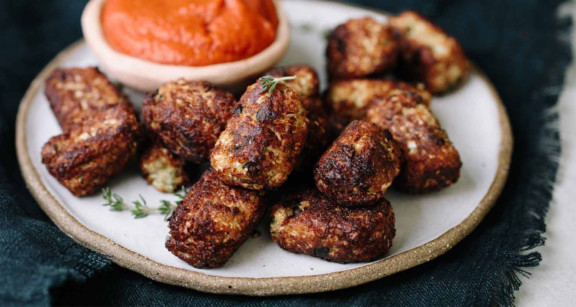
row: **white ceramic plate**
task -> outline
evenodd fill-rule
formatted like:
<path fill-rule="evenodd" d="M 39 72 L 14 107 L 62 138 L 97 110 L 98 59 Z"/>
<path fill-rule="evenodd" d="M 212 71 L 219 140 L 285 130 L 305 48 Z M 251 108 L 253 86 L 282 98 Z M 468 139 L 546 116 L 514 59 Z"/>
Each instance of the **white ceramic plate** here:
<path fill-rule="evenodd" d="M 207 270 L 195 269 L 173 255 L 163 247 L 168 233 L 167 222 L 158 214 L 142 219 L 134 219 L 129 212 L 113 212 L 102 206 L 102 195 L 80 198 L 74 197 L 49 174 L 41 162 L 41 148 L 50 137 L 62 133 L 43 93 L 43 82 L 48 73 L 56 66 L 64 67 L 98 65 L 93 54 L 83 42 L 78 42 L 61 53 L 35 80 L 23 100 L 18 120 L 18 152 L 23 173 L 31 190 L 43 208 L 62 230 L 79 242 L 106 255 L 119 264 L 141 273 L 155 280 L 211 292 L 262 295 L 316 292 L 343 288 L 370 281 L 412 267 L 441 255 L 472 231 L 492 206 L 504 183 L 508 168 L 512 144 L 508 120 L 499 99 L 486 78 L 476 71 L 462 88 L 444 97 L 433 99 L 432 108 L 460 153 L 463 164 L 460 181 L 453 186 L 439 192 L 417 196 L 390 192 L 386 195 L 395 210 L 397 235 L 387 258 L 372 263 L 350 264 L 335 264 L 308 256 L 292 254 L 279 248 L 271 239 L 264 224 L 260 226 L 261 237 L 249 239 L 236 253 L 223 268 Z M 283 3 L 292 25 L 292 42 L 282 64 L 309 63 L 320 72 L 324 87 L 326 79 L 324 68 L 325 32 L 350 18 L 368 16 L 384 20 L 385 14 L 331 2 L 290 1 Z M 136 200 L 140 193 L 151 204 L 157 204 L 162 199 L 176 199 L 173 195 L 158 192 L 146 183 L 133 167 L 118 175 L 109 185 L 113 191 L 123 196 L 125 200 Z M 137 107 L 141 106 L 143 94 L 125 89 Z"/>

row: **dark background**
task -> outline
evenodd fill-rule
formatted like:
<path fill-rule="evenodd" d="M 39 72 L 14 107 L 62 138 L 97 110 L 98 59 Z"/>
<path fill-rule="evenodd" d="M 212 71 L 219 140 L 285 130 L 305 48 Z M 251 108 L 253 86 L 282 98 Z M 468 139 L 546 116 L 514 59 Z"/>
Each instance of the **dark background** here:
<path fill-rule="evenodd" d="M 544 218 L 551 196 L 560 150 L 556 113 L 552 111 L 562 87 L 565 69 L 570 60 L 570 47 L 557 38 L 567 34 L 570 20 L 557 18 L 556 10 L 562 1 L 512 0 L 508 1 L 490 0 L 456 1 L 452 0 L 356 1 L 351 2 L 395 13 L 405 9 L 414 9 L 424 14 L 460 40 L 469 56 L 492 80 L 509 113 L 515 139 L 515 149 L 508 183 L 496 206 L 472 234 L 447 254 L 429 263 L 391 277 L 354 288 L 322 294 L 287 297 L 260 298 L 212 295 L 153 282 L 137 274 L 118 267 L 99 255 L 79 246 L 59 231 L 48 219 L 25 188 L 15 156 L 14 125 L 19 102 L 32 79 L 58 52 L 81 37 L 79 18 L 85 2 L 78 0 L 27 1 L 5 0 L 0 2 L 0 141 L 3 147 L 0 155 L 0 304 L 22 304 L 165 305 L 213 304 L 219 306 L 242 304 L 250 305 L 337 304 L 345 303 L 357 305 L 482 305 L 511 303 L 514 289 L 519 286 L 524 267 L 537 265 L 541 256 L 530 249 L 543 243 Z"/>

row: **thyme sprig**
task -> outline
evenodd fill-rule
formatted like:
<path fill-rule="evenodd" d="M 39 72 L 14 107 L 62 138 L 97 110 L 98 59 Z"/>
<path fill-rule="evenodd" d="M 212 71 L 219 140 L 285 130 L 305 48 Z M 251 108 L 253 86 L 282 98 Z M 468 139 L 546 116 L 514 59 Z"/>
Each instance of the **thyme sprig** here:
<path fill-rule="evenodd" d="M 279 82 L 282 82 L 296 79 L 296 76 L 275 77 L 268 75 L 258 78 L 261 82 L 262 86 L 264 90 L 268 90 L 268 93 L 271 93 L 276 87 Z"/>
<path fill-rule="evenodd" d="M 187 192 L 185 188 L 183 188 L 178 192 L 173 194 L 180 199 L 176 201 L 160 200 L 160 206 L 156 207 L 149 207 L 146 201 L 142 195 L 139 195 L 139 199 L 130 204 L 126 203 L 122 197 L 115 193 L 114 194 L 108 186 L 102 189 L 103 195 L 103 199 L 107 202 L 102 205 L 109 207 L 111 211 L 122 211 L 129 210 L 135 218 L 143 218 L 148 216 L 149 214 L 157 212 L 163 215 L 166 221 L 171 216 L 173 212 L 184 198 Z"/>

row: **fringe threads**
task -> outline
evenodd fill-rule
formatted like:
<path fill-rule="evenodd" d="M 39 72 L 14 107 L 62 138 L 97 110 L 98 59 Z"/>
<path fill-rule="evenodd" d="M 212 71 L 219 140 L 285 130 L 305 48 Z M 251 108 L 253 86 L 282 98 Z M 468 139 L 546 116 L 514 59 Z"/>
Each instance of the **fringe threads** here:
<path fill-rule="evenodd" d="M 546 108 L 540 124 L 543 128 L 537 136 L 540 145 L 537 151 L 532 156 L 531 161 L 534 165 L 528 184 L 524 191 L 528 191 L 523 204 L 527 221 L 521 231 L 521 239 L 515 249 L 516 253 L 512 254 L 509 268 L 503 271 L 500 277 L 502 288 L 496 291 L 492 301 L 497 305 L 506 306 L 514 306 L 515 294 L 522 284 L 522 277 L 529 278 L 532 274 L 524 268 L 537 267 L 543 258 L 538 251 L 527 252 L 545 244 L 546 240 L 543 234 L 546 230 L 546 224 L 545 220 L 553 195 L 561 152 L 561 147 L 559 125 L 559 115 L 557 109 L 557 105 L 564 82 L 566 67 L 556 67 L 549 70 L 546 78 L 551 86 L 545 87 L 535 99 L 544 100 Z M 550 92 L 545 89 L 556 89 Z M 568 43 L 558 40 L 564 44 Z"/>

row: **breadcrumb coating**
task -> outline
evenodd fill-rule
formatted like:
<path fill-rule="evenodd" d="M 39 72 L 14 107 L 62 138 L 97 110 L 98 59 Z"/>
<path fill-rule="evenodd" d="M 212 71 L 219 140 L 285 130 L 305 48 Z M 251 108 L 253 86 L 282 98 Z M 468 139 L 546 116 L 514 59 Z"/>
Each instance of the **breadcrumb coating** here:
<path fill-rule="evenodd" d="M 290 195 L 287 199 L 273 206 L 271 216 L 270 232 L 273 240 L 282 248 L 293 253 L 308 255 L 339 263 L 362 262 L 372 261 L 383 257 L 391 247 L 395 232 L 395 217 L 389 202 L 385 199 L 380 200 L 372 206 L 358 207 L 353 208 L 334 205 L 331 201 L 314 190 L 308 190 Z"/>
<path fill-rule="evenodd" d="M 225 129 L 220 136 L 211 155 L 211 164 L 221 180 L 230 185 L 256 190 L 276 188 L 284 183 L 293 169 L 297 159 L 304 147 L 309 125 L 306 111 L 301 102 L 298 94 L 288 86 L 279 82 L 272 92 L 259 81 L 249 87 L 240 100 L 239 105 L 235 110 Z"/>
<path fill-rule="evenodd" d="M 329 119 L 322 100 L 319 94 L 319 78 L 317 73 L 311 66 L 304 64 L 296 64 L 274 69 L 264 74 L 276 77 L 294 76 L 297 78 L 283 83 L 293 89 L 300 97 L 304 108 L 308 111 L 309 129 L 306 140 L 305 146 L 297 160 L 294 170 L 301 172 L 307 172 L 312 168 L 329 143 L 331 135 L 331 129 Z"/>
<path fill-rule="evenodd" d="M 407 11 L 389 19 L 390 24 L 399 37 L 400 52 L 399 75 L 410 80 L 423 82 L 431 93 L 440 94 L 452 89 L 462 83 L 469 76 L 471 65 L 462 48 L 456 39 L 450 36 L 437 26 L 414 11 Z"/>
<path fill-rule="evenodd" d="M 174 212 L 169 221 L 170 237 L 166 243 L 166 248 L 179 258 L 197 268 L 214 268 L 223 266 L 233 254 L 248 238 L 266 212 L 266 197 L 265 192 L 244 189 L 227 185 L 220 181 L 214 171 L 209 169 L 202 176 L 200 180 L 191 187 L 184 199 Z"/>
<path fill-rule="evenodd" d="M 42 149 L 42 161 L 46 166 L 49 172 L 53 176 L 75 196 L 83 196 L 92 194 L 100 190 L 112 176 L 121 171 L 126 165 L 129 160 L 135 153 L 138 145 L 137 140 L 140 134 L 140 127 L 132 108 L 127 105 L 115 105 L 84 119 L 83 123 L 72 126 L 69 131 L 49 139 Z"/>
<path fill-rule="evenodd" d="M 388 131 L 381 128 L 377 125 L 366 121 L 352 121 L 322 156 L 316 165 L 314 172 L 314 178 L 319 191 L 336 203 L 348 206 L 362 206 L 375 201 L 383 197 L 388 188 L 400 171 L 401 153 L 396 143 Z"/>
<path fill-rule="evenodd" d="M 356 79 L 354 80 L 343 80 L 332 82 L 326 94 L 326 98 L 327 104 L 332 114 L 339 116 L 341 121 L 346 123 L 355 119 L 360 120 L 364 118 L 366 114 L 366 110 L 374 100 L 385 97 L 398 90 L 411 91 L 417 92 L 423 97 L 424 103 L 429 104 L 432 96 L 420 85 L 412 86 L 406 83 L 387 80 Z"/>
<path fill-rule="evenodd" d="M 394 69 L 396 65 L 398 56 L 398 45 L 392 30 L 389 26 L 378 22 L 372 18 L 366 17 L 365 18 L 351 19 L 345 23 L 338 26 L 330 33 L 326 50 L 327 62 L 327 70 L 329 75 L 332 80 L 341 79 L 358 78 L 381 74 Z"/>
<path fill-rule="evenodd" d="M 395 182 L 400 189 L 411 193 L 422 193 L 441 189 L 454 183 L 458 180 L 462 164 L 459 154 L 440 125 L 437 119 L 427 105 L 422 103 L 423 99 L 416 93 L 410 92 L 396 94 L 374 102 L 367 113 L 367 119 L 385 129 L 389 130 L 402 149 L 404 162 L 402 166 L 402 171 Z"/>
<path fill-rule="evenodd" d="M 136 151 L 141 131 L 134 109 L 126 97 L 95 67 L 55 69 L 46 80 L 45 91 L 51 107 L 63 130 L 63 134 L 53 137 L 43 146 L 41 154 L 42 160 L 50 174 L 53 176 L 75 196 L 89 195 L 101 189 L 112 176 L 122 170 Z"/>
<path fill-rule="evenodd" d="M 232 94 L 216 88 L 207 82 L 193 81 L 187 81 L 183 79 L 179 79 L 164 84 L 155 92 L 149 95 L 144 103 L 142 113 L 147 128 L 160 139 L 165 146 L 177 155 L 188 161 L 195 163 L 207 162 L 211 151 L 231 115 L 236 103 Z"/>
<path fill-rule="evenodd" d="M 99 112 L 112 105 L 125 104 L 130 104 L 126 96 L 121 93 L 117 87 L 108 80 L 106 76 L 101 73 L 97 67 L 88 67 L 84 68 L 56 68 L 45 81 L 45 94 L 56 117 L 63 130 L 67 131 L 71 126 L 82 123 L 86 117 Z"/>

